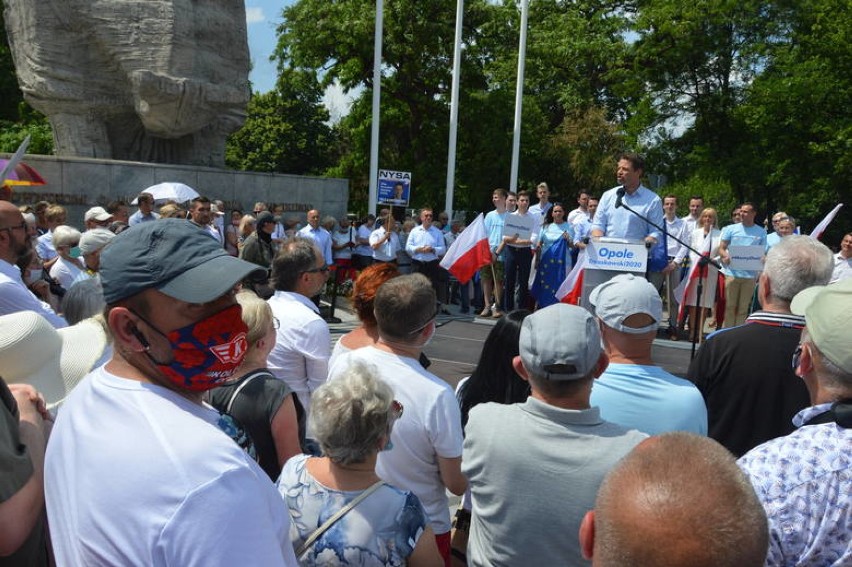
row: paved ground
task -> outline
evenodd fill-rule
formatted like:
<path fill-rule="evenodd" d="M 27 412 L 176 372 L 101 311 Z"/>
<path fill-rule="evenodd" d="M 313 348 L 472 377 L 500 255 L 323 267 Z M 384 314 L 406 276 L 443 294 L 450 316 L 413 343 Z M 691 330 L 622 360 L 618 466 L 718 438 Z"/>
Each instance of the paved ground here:
<path fill-rule="evenodd" d="M 438 320 L 439 327 L 435 337 L 425 351 L 432 362 L 429 370 L 446 381 L 454 388 L 459 380 L 469 375 L 475 367 L 481 352 L 482 346 L 495 321 L 490 319 L 456 316 L 441 316 Z M 673 374 L 685 377 L 690 362 L 690 342 L 656 339 L 652 354 L 655 362 Z M 338 306 L 335 315 L 344 321 L 337 324 L 331 324 L 332 339 L 336 341 L 340 336 L 357 326 L 357 320 L 348 312 Z"/>

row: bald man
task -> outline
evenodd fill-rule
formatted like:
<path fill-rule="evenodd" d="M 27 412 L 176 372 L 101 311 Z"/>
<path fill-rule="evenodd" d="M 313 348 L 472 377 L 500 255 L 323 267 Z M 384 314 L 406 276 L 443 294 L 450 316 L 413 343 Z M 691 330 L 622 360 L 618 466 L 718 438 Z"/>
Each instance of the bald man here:
<path fill-rule="evenodd" d="M 329 266 L 333 264 L 332 247 L 332 238 L 330 233 L 320 225 L 320 211 L 313 209 L 307 212 L 307 219 L 308 225 L 298 231 L 298 236 L 311 239 L 314 241 L 322 253 L 325 263 Z"/>
<path fill-rule="evenodd" d="M 608 473 L 599 490 L 594 510 L 586 513 L 579 532 L 580 544 L 584 557 L 592 561 L 593 567 L 655 567 L 747 567 L 764 565 L 768 547 L 767 518 L 751 484 L 728 451 L 711 439 L 686 432 L 675 432 L 649 438 L 637 446 Z"/>

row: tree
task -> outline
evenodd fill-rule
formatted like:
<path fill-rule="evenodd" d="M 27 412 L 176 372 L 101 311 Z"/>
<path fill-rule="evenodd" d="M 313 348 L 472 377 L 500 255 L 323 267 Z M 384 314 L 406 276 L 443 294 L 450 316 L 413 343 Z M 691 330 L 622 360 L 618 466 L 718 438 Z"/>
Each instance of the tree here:
<path fill-rule="evenodd" d="M 267 93 L 254 93 L 249 103 L 247 120 L 241 129 L 230 136 L 226 148 L 226 164 L 234 169 L 299 174 L 320 174 L 331 164 L 332 134 L 328 125 L 329 113 L 321 103 L 322 92 L 314 74 L 308 71 L 293 69 L 283 69 L 279 77 L 275 89 Z"/>
<path fill-rule="evenodd" d="M 0 9 L 0 151 L 14 153 L 28 134 L 32 138 L 27 152 L 35 154 L 51 154 L 53 150 L 53 140 L 52 131 L 45 116 L 35 111 L 25 102 L 18 83 L 13 60 L 6 34 L 3 13 Z"/>

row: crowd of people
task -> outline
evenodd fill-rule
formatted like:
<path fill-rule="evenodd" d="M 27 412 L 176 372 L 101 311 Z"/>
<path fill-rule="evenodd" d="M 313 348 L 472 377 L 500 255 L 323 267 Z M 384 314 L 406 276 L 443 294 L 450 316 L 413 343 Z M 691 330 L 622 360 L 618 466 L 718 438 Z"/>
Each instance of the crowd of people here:
<path fill-rule="evenodd" d="M 660 197 L 642 185 L 642 158 L 627 153 L 618 161 L 618 186 L 597 198 L 581 191 L 574 211 L 551 201 L 547 184 L 538 185 L 535 196 L 495 189 L 484 223 L 493 257 L 473 284 L 457 282 L 437 264 L 465 225 L 424 207 L 416 219 L 396 219 L 389 208 L 359 224 L 309 211 L 303 224 L 260 202 L 246 216 L 200 196 L 184 207 L 140 195 L 134 215 L 120 202 L 86 211 L 82 232 L 68 224 L 65 209 L 45 202 L 30 208 L 0 200 L 0 469 L 0 565 L 517 565 L 537 561 L 547 565 L 652 566 L 848 565 L 852 560 L 850 508 L 852 452 L 852 350 L 846 337 L 852 318 L 852 235 L 844 236 L 839 254 L 796 230 L 787 213 L 773 214 L 774 239 L 757 224 L 755 206 L 744 202 L 730 225 L 718 229 L 718 213 L 695 196 L 686 218 L 678 218 L 676 197 Z M 641 241 L 665 251 L 655 273 L 618 275 L 593 287 L 585 307 L 564 303 L 537 279 L 564 278 L 590 241 L 603 236 Z M 429 370 L 428 347 L 437 330 L 436 320 L 456 302 L 496 320 L 473 373 L 454 388 Z M 653 361 L 652 346 L 660 330 L 678 335 L 678 296 L 693 327 L 715 320 L 720 328 L 703 341 L 684 378 L 672 375 Z M 329 281 L 348 287 L 359 325 L 334 343 L 317 298 Z M 688 265 L 704 256 L 720 260 L 722 273 L 698 293 L 676 295 Z M 731 256 L 744 244 L 765 247 L 761 271 L 730 269 Z M 529 234 L 505 234 L 506 216 L 528 217 Z M 729 301 L 722 313 L 715 300 L 722 288 Z M 626 204 L 652 221 L 641 220 L 618 204 Z M 454 518 L 449 495 L 462 497 Z"/>

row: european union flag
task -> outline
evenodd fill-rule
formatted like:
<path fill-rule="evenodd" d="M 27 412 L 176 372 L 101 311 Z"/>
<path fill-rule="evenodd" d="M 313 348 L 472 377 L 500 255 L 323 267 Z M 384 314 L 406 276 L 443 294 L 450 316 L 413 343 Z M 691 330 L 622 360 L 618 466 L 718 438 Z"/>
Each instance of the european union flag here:
<path fill-rule="evenodd" d="M 532 295 L 536 300 L 539 308 L 545 307 L 558 302 L 555 294 L 564 280 L 567 273 L 566 269 L 567 243 L 565 239 L 559 238 L 541 255 L 535 279 L 530 291 Z"/>

